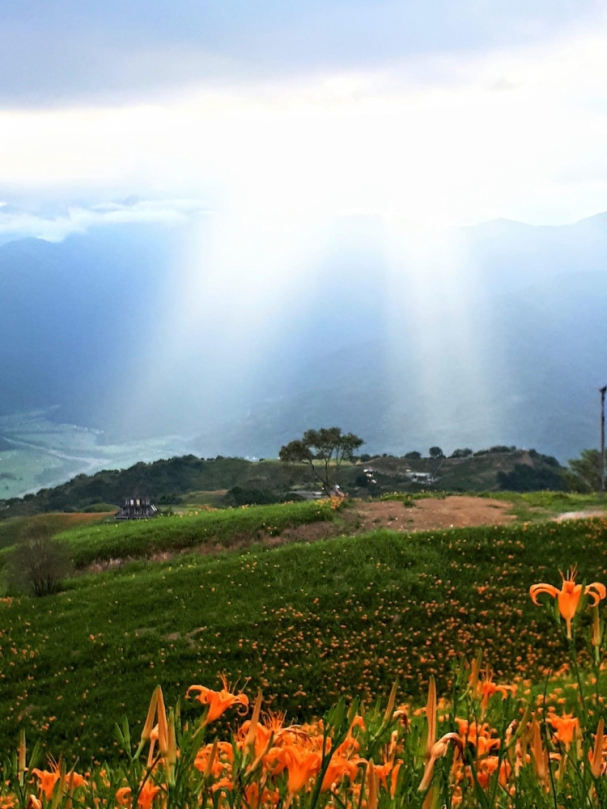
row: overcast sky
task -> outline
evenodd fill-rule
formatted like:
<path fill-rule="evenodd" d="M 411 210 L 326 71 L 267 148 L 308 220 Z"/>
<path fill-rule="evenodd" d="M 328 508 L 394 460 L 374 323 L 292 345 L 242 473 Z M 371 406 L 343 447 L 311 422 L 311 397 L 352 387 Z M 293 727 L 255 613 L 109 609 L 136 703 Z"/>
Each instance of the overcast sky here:
<path fill-rule="evenodd" d="M 607 209 L 607 4 L 585 0 L 297 0 L 3 0 L 0 6 L 0 201 L 0 233 L 26 233 L 55 239 L 99 221 L 180 218 L 202 210 L 267 221 L 294 218 L 314 223 L 354 212 L 421 227 L 467 224 L 503 217 L 560 225 Z M 109 204 L 129 197 L 128 205 Z"/>

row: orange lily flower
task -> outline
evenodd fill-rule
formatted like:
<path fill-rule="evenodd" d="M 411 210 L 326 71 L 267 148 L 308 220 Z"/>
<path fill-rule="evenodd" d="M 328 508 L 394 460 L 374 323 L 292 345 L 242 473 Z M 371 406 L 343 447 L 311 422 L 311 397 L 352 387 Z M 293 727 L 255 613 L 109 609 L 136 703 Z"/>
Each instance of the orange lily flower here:
<path fill-rule="evenodd" d="M 480 725 L 475 722 L 469 723 L 467 720 L 455 717 L 460 737 L 467 743 L 474 745 L 476 749 L 477 756 L 482 757 L 491 752 L 491 750 L 500 746 L 500 740 L 491 736 L 491 732 L 487 723 Z"/>
<path fill-rule="evenodd" d="M 356 778 L 358 771 L 358 764 L 365 761 L 359 758 L 353 759 L 347 759 L 334 754 L 329 764 L 322 783 L 321 790 L 325 791 L 329 789 L 338 781 L 347 776 L 352 781 Z"/>
<path fill-rule="evenodd" d="M 223 789 L 232 790 L 234 786 L 232 780 L 228 777 L 223 777 L 215 782 L 211 787 L 212 792 L 216 792 Z"/>
<path fill-rule="evenodd" d="M 499 762 L 499 757 L 495 755 L 487 757 L 479 762 L 478 770 L 476 775 L 479 783 L 485 789 L 489 786 L 493 773 L 497 770 Z M 498 780 L 501 787 L 505 788 L 511 773 L 512 768 L 508 760 L 504 758 L 499 766 L 499 771 Z"/>
<path fill-rule="evenodd" d="M 216 741 L 199 750 L 194 761 L 194 766 L 207 777 L 210 775 L 217 777 L 222 773 L 224 769 L 231 767 L 233 760 L 233 749 L 231 744 L 227 742 L 218 742 Z"/>
<path fill-rule="evenodd" d="M 116 795 L 116 801 L 119 806 L 126 806 L 130 804 L 131 800 L 131 787 L 122 787 L 117 790 Z"/>
<path fill-rule="evenodd" d="M 567 629 L 567 637 L 571 640 L 571 624 L 578 608 L 582 593 L 589 595 L 593 600 L 591 605 L 596 606 L 599 602 L 607 597 L 607 588 L 602 583 L 596 582 L 589 584 L 584 589 L 582 585 L 575 583 L 576 569 L 571 568 L 566 577 L 562 574 L 562 586 L 560 590 L 553 585 L 542 583 L 532 585 L 530 589 L 530 595 L 535 605 L 540 605 L 536 598 L 541 594 L 545 593 L 558 600 L 559 611 L 566 623 Z"/>
<path fill-rule="evenodd" d="M 258 783 L 251 783 L 244 791 L 246 805 L 251 809 L 259 809 L 260 806 L 271 805 L 276 805 L 280 798 L 279 792 L 263 788 L 260 794 L 260 789 Z"/>
<path fill-rule="evenodd" d="M 500 693 L 504 699 L 510 694 L 516 694 L 516 686 L 498 685 L 490 681 L 484 681 L 482 684 L 482 694 L 481 709 L 486 710 L 488 706 L 490 698 L 497 693 Z"/>
<path fill-rule="evenodd" d="M 288 772 L 288 791 L 292 794 L 299 792 L 305 785 L 308 780 L 319 772 L 321 767 L 322 757 L 320 753 L 303 749 L 294 745 L 291 745 L 278 752 L 277 758 L 281 760 Z"/>
<path fill-rule="evenodd" d="M 46 770 L 41 770 L 36 768 L 31 771 L 38 777 L 40 789 L 46 796 L 47 800 L 51 800 L 55 786 L 55 785 L 60 778 L 60 774 L 58 768 L 50 771 Z"/>
<path fill-rule="evenodd" d="M 75 789 L 86 785 L 87 783 L 86 779 L 78 773 L 74 771 L 67 774 L 67 780 L 69 787 Z"/>
<path fill-rule="evenodd" d="M 579 720 L 571 714 L 564 714 L 562 717 L 555 714 L 549 714 L 547 718 L 550 723 L 556 732 L 555 737 L 567 747 L 574 741 L 574 737 L 580 730 Z"/>
<path fill-rule="evenodd" d="M 161 787 L 153 785 L 148 779 L 141 789 L 138 797 L 137 804 L 143 809 L 150 809 L 157 794 L 161 791 Z"/>
<path fill-rule="evenodd" d="M 205 724 L 212 722 L 219 718 L 226 710 L 234 705 L 244 706 L 245 712 L 248 710 L 249 700 L 245 693 L 235 694 L 230 692 L 228 683 L 225 677 L 222 677 L 223 688 L 219 691 L 215 691 L 204 686 L 198 685 L 193 685 L 188 688 L 187 693 L 188 698 L 192 692 L 199 692 L 195 698 L 203 705 L 208 705 L 209 709 L 205 720 Z"/>

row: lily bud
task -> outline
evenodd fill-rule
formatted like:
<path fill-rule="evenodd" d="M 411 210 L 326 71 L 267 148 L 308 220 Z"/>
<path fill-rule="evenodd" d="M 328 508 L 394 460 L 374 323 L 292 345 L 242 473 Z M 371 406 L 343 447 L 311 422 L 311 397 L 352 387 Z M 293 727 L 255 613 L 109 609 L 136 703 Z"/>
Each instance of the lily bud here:
<path fill-rule="evenodd" d="M 426 755 L 428 758 L 431 754 L 432 748 L 436 740 L 437 724 L 437 700 L 435 679 L 432 675 L 429 680 L 428 699 L 426 709 L 426 714 L 428 726 L 428 730 L 426 746 Z"/>
<path fill-rule="evenodd" d="M 158 699 L 158 694 L 159 686 L 154 691 L 150 703 L 146 720 L 141 736 L 141 743 L 149 741 L 153 729 Z"/>
<path fill-rule="evenodd" d="M 159 750 L 163 756 L 167 756 L 169 742 L 168 737 L 168 728 L 166 710 L 161 687 L 159 685 L 157 688 L 158 695 L 157 702 L 158 724 L 158 738 Z"/>

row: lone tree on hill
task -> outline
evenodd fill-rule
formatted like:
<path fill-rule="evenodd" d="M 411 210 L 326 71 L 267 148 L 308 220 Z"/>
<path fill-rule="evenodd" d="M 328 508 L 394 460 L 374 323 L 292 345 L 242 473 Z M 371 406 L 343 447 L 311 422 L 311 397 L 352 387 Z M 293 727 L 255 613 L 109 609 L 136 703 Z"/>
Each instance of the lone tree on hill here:
<path fill-rule="evenodd" d="M 429 449 L 429 456 L 434 459 L 443 458 L 444 456 L 443 450 L 439 447 L 438 446 L 434 446 Z"/>
<path fill-rule="evenodd" d="M 352 433 L 342 433 L 341 428 L 332 427 L 315 430 L 307 430 L 301 439 L 292 441 L 281 447 L 279 454 L 280 460 L 285 463 L 302 463 L 307 465 L 314 476 L 321 484 L 324 491 L 329 495 L 340 493 L 336 488 L 334 479 L 338 475 L 341 464 L 344 460 L 351 461 L 354 453 L 365 441 Z"/>

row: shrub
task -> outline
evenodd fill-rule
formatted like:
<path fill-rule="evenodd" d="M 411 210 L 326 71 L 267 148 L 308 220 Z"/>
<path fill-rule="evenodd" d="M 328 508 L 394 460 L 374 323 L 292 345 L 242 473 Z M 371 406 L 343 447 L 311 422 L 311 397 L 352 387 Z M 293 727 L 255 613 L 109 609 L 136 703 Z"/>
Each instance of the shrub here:
<path fill-rule="evenodd" d="M 17 590 L 28 592 L 35 596 L 40 597 L 58 592 L 61 588 L 62 582 L 69 570 L 69 564 L 66 546 L 52 537 L 49 531 L 42 528 L 20 539 L 11 555 L 8 570 L 8 580 L 10 585 Z"/>
<path fill-rule="evenodd" d="M 284 502 L 285 498 L 284 494 L 275 491 L 270 489 L 262 489 L 251 487 L 234 486 L 227 492 L 225 500 L 227 504 L 236 506 L 249 505 L 264 505 Z"/>

